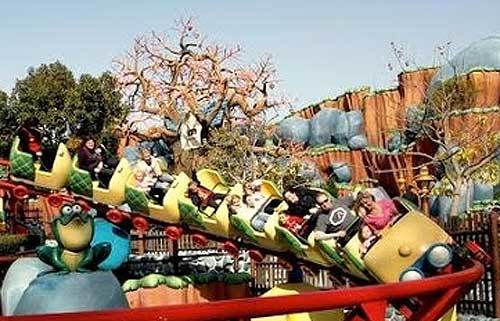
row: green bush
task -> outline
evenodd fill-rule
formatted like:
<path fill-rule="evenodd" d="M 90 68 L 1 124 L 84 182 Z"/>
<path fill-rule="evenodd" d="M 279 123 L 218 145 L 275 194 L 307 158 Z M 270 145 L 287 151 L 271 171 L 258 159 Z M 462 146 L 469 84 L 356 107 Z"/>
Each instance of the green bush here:
<path fill-rule="evenodd" d="M 27 246 L 29 242 L 29 239 L 27 235 L 5 234 L 0 234 L 0 255 L 4 255 L 13 254 L 19 252 L 21 246 Z"/>

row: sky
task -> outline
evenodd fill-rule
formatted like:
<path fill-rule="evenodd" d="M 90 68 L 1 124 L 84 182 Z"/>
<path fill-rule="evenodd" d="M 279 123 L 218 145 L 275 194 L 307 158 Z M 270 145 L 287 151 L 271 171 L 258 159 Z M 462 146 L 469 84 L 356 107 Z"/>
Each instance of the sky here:
<path fill-rule="evenodd" d="M 98 74 L 111 68 L 112 59 L 121 55 L 131 46 L 135 37 L 153 30 L 158 31 L 169 31 L 180 17 L 194 16 L 202 32 L 211 40 L 228 45 L 239 43 L 244 48 L 243 61 L 253 62 L 263 55 L 272 54 L 280 80 L 279 87 L 291 100 L 297 109 L 340 94 L 349 89 L 367 86 L 378 89 L 393 86 L 399 69 L 389 70 L 388 63 L 394 64 L 390 42 L 401 44 L 407 56 L 419 66 L 431 66 L 436 57 L 436 46 L 449 42 L 455 53 L 474 41 L 500 32 L 500 1 L 430 0 L 408 1 L 375 0 L 367 1 L 336 1 L 254 0 L 250 1 L 202 0 L 185 1 L 175 0 L 106 0 L 64 1 L 17 0 L 3 2 L 0 8 L 0 89 L 10 92 L 17 79 L 25 77 L 28 67 L 60 60 L 78 75 L 82 73 Z"/>

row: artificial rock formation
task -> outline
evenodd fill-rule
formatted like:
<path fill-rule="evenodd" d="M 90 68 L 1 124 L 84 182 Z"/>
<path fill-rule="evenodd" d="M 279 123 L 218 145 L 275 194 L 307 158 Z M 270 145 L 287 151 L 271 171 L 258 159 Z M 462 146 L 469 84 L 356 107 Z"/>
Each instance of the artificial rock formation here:
<path fill-rule="evenodd" d="M 346 162 L 351 165 L 353 176 L 353 181 L 357 182 L 368 177 L 376 178 L 390 190 L 392 194 L 397 194 L 397 174 L 389 171 L 397 169 L 407 169 L 405 175 L 413 176 L 411 169 L 425 160 L 421 158 L 407 154 L 387 153 L 388 142 L 393 133 L 404 128 L 407 109 L 424 103 L 429 86 L 437 70 L 432 68 L 410 72 L 402 73 L 398 76 L 399 85 L 394 88 L 376 92 L 371 92 L 365 88 L 353 92 L 349 92 L 333 99 L 326 100 L 297 112 L 296 116 L 310 119 L 323 108 L 335 108 L 347 111 L 354 110 L 362 110 L 365 122 L 364 127 L 370 148 L 360 151 L 352 151 L 340 148 L 327 146 L 311 149 L 309 154 L 322 171 L 326 171 L 331 163 Z M 451 124 L 452 130 L 469 127 L 477 121 L 477 116 L 487 114 L 489 123 L 495 130 L 500 131 L 500 71 L 474 70 L 465 75 L 475 90 L 476 101 L 470 110 L 453 117 Z M 421 142 L 412 150 L 429 153 L 435 152 L 436 148 L 427 142 Z"/>

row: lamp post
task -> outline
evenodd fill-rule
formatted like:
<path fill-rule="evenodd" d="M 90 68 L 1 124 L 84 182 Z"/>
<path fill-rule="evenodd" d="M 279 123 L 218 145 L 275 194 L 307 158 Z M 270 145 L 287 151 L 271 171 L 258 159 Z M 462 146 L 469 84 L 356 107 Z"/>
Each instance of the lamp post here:
<path fill-rule="evenodd" d="M 415 181 L 419 189 L 419 193 L 422 201 L 422 208 L 426 216 L 430 216 L 429 206 L 430 184 L 435 181 L 435 177 L 430 174 L 427 166 L 422 166 L 419 171 L 419 174 L 415 177 Z"/>
<path fill-rule="evenodd" d="M 406 178 L 405 178 L 403 173 L 401 172 L 399 172 L 398 177 L 396 180 L 397 186 L 401 197 L 404 194 L 406 185 Z"/>

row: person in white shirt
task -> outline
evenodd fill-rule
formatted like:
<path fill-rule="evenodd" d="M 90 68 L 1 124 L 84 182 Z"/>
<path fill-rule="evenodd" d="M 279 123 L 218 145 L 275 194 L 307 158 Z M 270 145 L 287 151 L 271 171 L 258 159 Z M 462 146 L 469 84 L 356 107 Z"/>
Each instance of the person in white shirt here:
<path fill-rule="evenodd" d="M 135 187 L 140 190 L 146 193 L 150 192 L 152 186 L 154 185 L 155 181 L 151 176 L 147 175 L 146 174 L 143 170 L 139 169 L 137 169 L 134 174 L 135 180 Z"/>
<path fill-rule="evenodd" d="M 142 149 L 140 153 L 141 154 L 141 158 L 138 162 L 136 166 L 136 170 L 144 171 L 145 175 L 149 177 L 153 177 L 157 179 L 158 187 L 165 189 L 169 187 L 174 180 L 172 176 L 166 173 L 163 173 L 160 164 L 159 160 L 151 155 L 150 149 Z"/>

